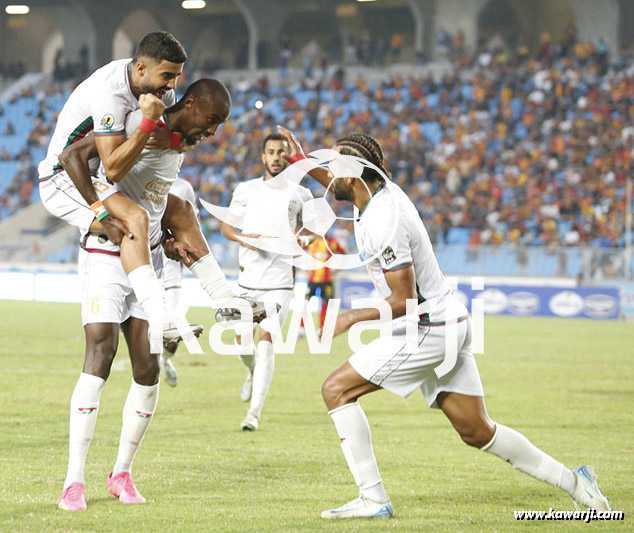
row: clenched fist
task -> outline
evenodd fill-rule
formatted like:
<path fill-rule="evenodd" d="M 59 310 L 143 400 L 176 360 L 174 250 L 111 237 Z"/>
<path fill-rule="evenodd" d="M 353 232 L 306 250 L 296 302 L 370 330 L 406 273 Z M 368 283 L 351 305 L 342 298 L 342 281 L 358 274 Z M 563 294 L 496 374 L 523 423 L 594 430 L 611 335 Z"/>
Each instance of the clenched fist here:
<path fill-rule="evenodd" d="M 139 98 L 139 106 L 143 114 L 143 116 L 156 123 L 162 115 L 166 107 L 162 100 L 153 94 L 148 93 L 146 94 L 142 94 Z"/>

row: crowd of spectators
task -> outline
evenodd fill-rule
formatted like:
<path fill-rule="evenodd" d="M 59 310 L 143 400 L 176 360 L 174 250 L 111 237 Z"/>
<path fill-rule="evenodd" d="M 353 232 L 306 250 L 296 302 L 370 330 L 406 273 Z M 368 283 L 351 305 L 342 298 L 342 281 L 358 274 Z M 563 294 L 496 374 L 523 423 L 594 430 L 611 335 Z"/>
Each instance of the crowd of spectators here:
<path fill-rule="evenodd" d="M 606 44 L 578 42 L 574 29 L 570 27 L 558 41 L 545 32 L 532 55 L 524 45 L 511 51 L 500 39 L 492 39 L 471 53 L 464 47 L 461 36 L 439 36 L 453 67 L 444 76 L 396 77 L 379 84 L 345 77 L 345 70 L 315 69 L 318 73 L 295 86 L 271 86 L 266 79 L 232 85 L 233 107 L 231 120 L 221 127 L 217 135 L 186 155 L 181 175 L 192 182 L 200 196 L 213 203 L 226 205 L 238 181 L 262 175 L 260 155 L 262 139 L 280 123 L 295 131 L 309 149 L 331 146 L 338 137 L 353 131 L 371 132 L 381 142 L 392 179 L 404 188 L 421 213 L 434 242 L 447 243 L 452 228 L 462 228 L 466 245 L 514 243 L 548 246 L 572 246 L 583 244 L 607 247 L 623 246 L 626 180 L 631 176 L 634 145 L 634 84 L 633 49 L 625 48 L 610 62 Z M 29 143 L 46 144 L 51 128 L 37 119 Z M 218 229 L 214 220 L 204 218 L 208 233 Z M 30 179 L 29 172 L 23 171 L 20 180 Z M 256 100 L 264 102 L 260 110 L 253 105 Z"/>

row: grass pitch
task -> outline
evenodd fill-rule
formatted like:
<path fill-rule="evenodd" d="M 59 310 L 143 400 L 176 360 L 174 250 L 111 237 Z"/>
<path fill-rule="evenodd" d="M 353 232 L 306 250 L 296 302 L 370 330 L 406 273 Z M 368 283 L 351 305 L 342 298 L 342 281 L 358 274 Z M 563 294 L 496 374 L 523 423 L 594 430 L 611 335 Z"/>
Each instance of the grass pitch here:
<path fill-rule="evenodd" d="M 248 433 L 238 430 L 246 409 L 238 394 L 245 372 L 237 358 L 210 354 L 206 339 L 202 344 L 207 353 L 199 356 L 181 355 L 174 358 L 181 378 L 177 388 L 162 386 L 156 415 L 134 464 L 134 478 L 148 504 L 126 507 L 108 494 L 105 481 L 116 456 L 123 405 L 132 375 L 123 338 L 113 372 L 102 394 L 96 432 L 86 464 L 87 512 L 67 513 L 55 508 L 65 475 L 67 458 L 68 402 L 83 362 L 83 334 L 77 305 L 0 301 L 2 324 L 0 407 L 0 530 L 5 531 L 322 531 L 392 530 L 457 531 L 507 531 L 525 528 L 631 530 L 634 468 L 634 331 L 632 324 L 577 320 L 486 317 L 486 355 L 477 356 L 491 417 L 522 432 L 537 445 L 572 468 L 585 462 L 596 466 L 602 488 L 616 509 L 625 511 L 625 521 L 588 524 L 580 522 L 515 522 L 513 510 L 572 510 L 572 503 L 564 493 L 515 471 L 495 457 L 464 446 L 441 413 L 427 408 L 418 392 L 406 401 L 382 391 L 361 400 L 373 430 L 374 445 L 382 475 L 395 509 L 395 520 L 380 522 L 321 521 L 318 512 L 356 497 L 356 489 L 340 451 L 337 435 L 319 394 L 323 379 L 350 355 L 341 340 L 335 342 L 332 355 L 311 355 L 301 341 L 296 355 L 278 355 L 276 373 L 258 432 Z M 209 325 L 210 312 L 193 308 L 188 318 Z"/>

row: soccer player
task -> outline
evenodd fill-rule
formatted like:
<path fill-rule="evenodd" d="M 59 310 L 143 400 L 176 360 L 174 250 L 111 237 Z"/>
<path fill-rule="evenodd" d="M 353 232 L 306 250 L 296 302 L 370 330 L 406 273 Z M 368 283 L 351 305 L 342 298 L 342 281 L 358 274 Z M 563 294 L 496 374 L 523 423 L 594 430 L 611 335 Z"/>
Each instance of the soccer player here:
<path fill-rule="evenodd" d="M 278 176 L 288 165 L 285 158 L 289 148 L 283 136 L 278 133 L 267 135 L 263 142 L 261 160 L 265 168 L 264 176 L 239 183 L 234 191 L 229 208 L 230 214 L 237 219 L 242 219 L 242 232 L 226 222 L 221 223 L 221 232 L 226 238 L 240 243 L 238 284 L 246 292 L 242 295 L 264 302 L 274 302 L 280 305 L 279 320 L 283 324 L 293 293 L 294 282 L 292 265 L 283 259 L 281 255 L 261 250 L 243 241 L 240 237 L 278 236 L 289 228 L 295 233 L 303 201 L 313 198 L 310 191 Z M 244 336 L 237 335 L 237 342 L 243 346 L 244 352 L 239 357 L 247 369 L 247 377 L 240 391 L 241 399 L 245 402 L 251 401 L 249 410 L 241 425 L 242 430 L 256 431 L 262 410 L 274 374 L 275 358 L 270 332 L 260 328 L 258 345 L 247 345 Z M 311 237 L 303 234 L 297 238 L 300 245 L 308 245 Z"/>
<path fill-rule="evenodd" d="M 343 453 L 360 492 L 359 497 L 341 507 L 321 512 L 323 518 L 391 518 L 394 510 L 383 485 L 373 450 L 368 420 L 357 399 L 364 395 L 383 388 L 405 398 L 420 387 L 428 406 L 441 409 L 465 443 L 492 454 L 511 464 L 514 468 L 566 491 L 578 505 L 604 511 L 610 508 L 607 500 L 600 491 L 592 467 L 582 466 L 572 471 L 535 446 L 517 431 L 491 420 L 485 406 L 483 389 L 471 346 L 472 326 L 467 310 L 457 299 L 449 288 L 439 268 L 426 230 L 414 205 L 400 188 L 388 179 L 381 147 L 375 139 L 366 134 L 353 134 L 337 140 L 333 150 L 340 154 L 359 158 L 372 164 L 374 168 L 364 167 L 359 177 L 350 177 L 354 172 L 338 171 L 336 180 L 331 171 L 321 168 L 311 170 L 310 174 L 326 187 L 334 179 L 332 189 L 337 200 L 351 202 L 355 208 L 355 235 L 360 253 L 368 262 L 368 271 L 378 291 L 391 308 L 394 320 L 392 337 L 379 337 L 354 354 L 327 378 L 322 387 L 323 397 L 340 439 Z M 417 348 L 409 351 L 405 330 L 406 299 L 434 302 L 430 312 L 419 316 Z M 379 319 L 379 311 L 373 308 L 355 310 L 340 314 L 335 325 L 334 336 L 343 333 L 357 322 Z M 445 336 L 456 333 L 457 361 L 451 372 L 439 378 L 433 370 L 445 359 Z M 302 149 L 294 135 L 283 127 L 277 128 L 290 142 L 292 161 L 304 158 Z M 451 326 L 445 324 L 446 311 L 458 321 Z M 346 166 L 335 163 L 334 167 L 340 169 Z"/>
<path fill-rule="evenodd" d="M 86 232 L 81 241 L 79 267 L 82 290 L 82 317 L 86 338 L 86 351 L 84 367 L 71 398 L 68 472 L 58 507 L 67 510 L 84 510 L 86 506 L 84 491 L 84 470 L 86 457 L 95 427 L 100 395 L 116 352 L 121 324 L 130 351 L 133 379 L 123 414 L 123 425 L 117 459 L 108 481 L 109 492 L 124 503 L 142 503 L 146 500 L 139 494 L 130 476 L 132 462 L 151 420 L 158 400 L 159 352 L 153 351 L 149 345 L 147 316 L 139 304 L 139 299 L 123 269 L 118 247 L 111 242 L 101 242 L 96 235 Z M 151 246 L 153 267 L 161 278 L 162 254 L 160 247 L 162 236 L 161 222 L 175 216 L 168 202 L 168 192 L 178 173 L 181 155 L 172 149 L 158 150 L 145 150 L 137 162 L 118 185 L 119 189 L 148 212 L 150 222 L 147 237 Z M 179 102 L 167 110 L 164 116 L 166 127 L 181 133 L 193 143 L 205 132 L 212 134 L 218 127 L 215 117 L 220 117 L 222 123 L 230 113 L 230 96 L 224 85 L 214 79 L 203 79 L 192 84 Z M 94 137 L 90 135 L 64 150 L 63 157 L 69 172 L 87 172 L 86 162 L 98 152 Z M 182 243 L 183 257 L 190 266 L 193 262 L 192 255 L 207 246 L 201 232 L 197 243 Z M 133 133 L 143 118 L 142 110 L 130 112 L 125 123 L 127 134 Z M 111 194 L 102 164 L 98 178 L 104 200 Z M 231 297 L 232 293 L 223 277 L 212 290 Z"/>
<path fill-rule="evenodd" d="M 179 338 L 178 332 L 171 322 L 163 301 L 160 286 L 150 260 L 150 248 L 147 240 L 148 214 L 125 194 L 118 193 L 115 183 L 122 180 L 146 146 L 157 148 L 180 148 L 182 135 L 158 124 L 166 105 L 171 106 L 175 103 L 174 89 L 187 57 L 182 45 L 169 33 L 160 31 L 148 34 L 142 39 L 132 59 L 114 61 L 96 71 L 73 91 L 61 112 L 45 159 L 39 166 L 41 198 L 46 208 L 54 215 L 78 227 L 82 236 L 92 232 L 106 233 L 112 242 L 120 243 L 122 264 L 140 304 L 148 317 L 154 345 L 161 345 L 163 333 L 168 339 Z M 64 149 L 86 136 L 93 130 L 98 154 L 89 162 L 93 170 L 101 159 L 106 178 L 93 181 L 88 173 L 76 184 L 59 158 Z M 169 200 L 171 217 L 166 225 L 183 243 L 197 239 L 196 213 L 190 205 L 175 198 Z M 191 270 L 205 285 L 223 287 L 224 276 L 207 248 Z M 129 113 L 141 108 L 143 117 L 135 130 L 126 135 L 124 120 Z M 217 128 L 223 117 L 207 116 L 203 119 Z M 199 128 L 198 138 L 209 135 L 208 131 Z M 148 143 L 152 134 L 157 139 Z M 157 138 L 167 139 L 167 143 L 160 142 Z M 223 296 L 217 292 L 216 299 Z M 194 145 L 184 142 L 183 146 Z"/>
<path fill-rule="evenodd" d="M 165 298 L 168 309 L 179 309 L 181 298 L 181 286 L 183 274 L 183 263 L 169 258 L 165 255 L 163 259 L 163 279 L 165 291 Z M 164 349 L 159 359 L 160 368 L 165 381 L 170 386 L 175 387 L 178 383 L 178 374 L 172 359 L 175 354 L 179 344 L 180 340 L 164 340 Z M 196 211 L 196 196 L 192 185 L 187 181 L 181 178 L 177 178 L 171 186 L 170 190 L 170 194 L 190 203 Z"/>
<path fill-rule="evenodd" d="M 329 300 L 334 297 L 334 287 L 332 270 L 325 266 L 318 269 L 308 271 L 308 290 L 305 297 L 307 306 L 311 298 L 319 293 L 321 300 L 319 323 L 320 336 L 324 324 Z M 314 239 L 307 249 L 309 254 L 316 259 L 322 262 L 326 262 L 333 254 L 344 253 L 344 250 L 340 243 L 332 236 L 326 236 L 325 238 L 321 237 Z M 303 335 L 303 317 L 300 330 L 300 335 Z"/>

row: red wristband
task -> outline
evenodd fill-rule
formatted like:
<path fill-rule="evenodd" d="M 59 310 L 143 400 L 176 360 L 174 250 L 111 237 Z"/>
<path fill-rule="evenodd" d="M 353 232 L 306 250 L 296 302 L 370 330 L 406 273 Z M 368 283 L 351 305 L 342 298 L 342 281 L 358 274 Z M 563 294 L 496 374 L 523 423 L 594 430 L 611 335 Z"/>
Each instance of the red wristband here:
<path fill-rule="evenodd" d="M 292 164 L 293 164 L 299 161 L 308 158 L 303 154 L 297 154 L 288 157 L 288 161 Z"/>
<path fill-rule="evenodd" d="M 140 130 L 148 134 L 148 135 L 152 134 L 156 127 L 158 123 L 151 120 L 146 117 L 143 117 L 141 122 L 138 127 Z"/>
<path fill-rule="evenodd" d="M 171 132 L 170 134 L 171 148 L 173 149 L 177 149 L 180 147 L 181 143 L 181 137 L 179 133 L 177 132 Z"/>

